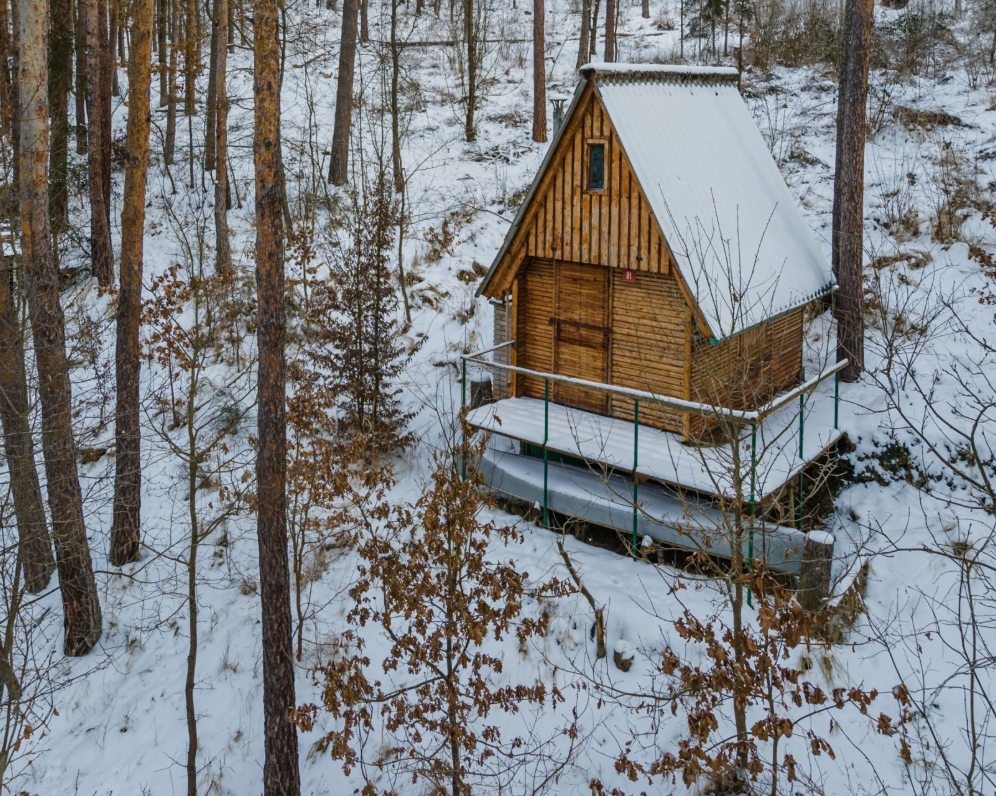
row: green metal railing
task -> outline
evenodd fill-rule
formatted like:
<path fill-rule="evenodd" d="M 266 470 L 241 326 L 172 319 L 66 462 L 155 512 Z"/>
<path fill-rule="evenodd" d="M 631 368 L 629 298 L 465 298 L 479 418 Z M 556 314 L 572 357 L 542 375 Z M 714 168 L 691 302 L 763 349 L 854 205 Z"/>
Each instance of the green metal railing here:
<path fill-rule="evenodd" d="M 639 455 L 640 400 L 651 401 L 666 408 L 702 416 L 722 416 L 751 426 L 750 443 L 748 557 L 748 568 L 753 569 L 755 554 L 755 531 L 757 504 L 757 431 L 763 419 L 797 398 L 799 402 L 799 435 L 798 456 L 802 464 L 798 476 L 797 523 L 800 530 L 803 521 L 804 485 L 804 440 L 806 396 L 831 375 L 835 377 L 834 396 L 834 430 L 839 429 L 839 394 L 840 372 L 848 364 L 846 360 L 841 361 L 788 392 L 754 410 L 739 410 L 657 395 L 649 392 L 554 374 L 540 372 L 504 363 L 483 361 L 482 357 L 513 345 L 515 341 L 508 341 L 481 351 L 461 355 L 461 409 L 467 407 L 467 363 L 472 362 L 487 369 L 497 369 L 542 380 L 544 385 L 543 484 L 542 526 L 549 528 L 549 492 L 550 392 L 551 383 L 561 383 L 614 395 L 631 398 L 633 402 L 632 526 L 631 555 L 636 558 L 639 547 L 638 529 L 639 507 Z M 748 589 L 747 602 L 752 605 L 751 593 Z M 462 474 L 466 478 L 466 463 Z"/>

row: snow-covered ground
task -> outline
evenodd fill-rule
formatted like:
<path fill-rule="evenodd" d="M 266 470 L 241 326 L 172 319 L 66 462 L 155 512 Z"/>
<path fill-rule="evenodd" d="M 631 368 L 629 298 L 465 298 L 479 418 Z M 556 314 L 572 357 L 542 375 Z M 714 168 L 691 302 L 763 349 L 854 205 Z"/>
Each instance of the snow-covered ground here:
<path fill-rule="evenodd" d="M 968 593 L 967 584 L 988 589 L 992 550 L 985 550 L 966 581 L 965 562 L 996 527 L 982 497 L 990 472 L 994 359 L 981 342 L 994 339 L 993 273 L 972 252 L 996 253 L 996 230 L 981 212 L 996 194 L 996 89 L 959 68 L 942 66 L 903 80 L 875 69 L 869 114 L 875 131 L 866 150 L 866 254 L 869 306 L 867 377 L 842 389 L 841 425 L 857 448 L 849 457 L 859 478 L 839 494 L 830 530 L 862 550 L 869 563 L 863 611 L 840 644 L 790 650 L 788 664 L 816 661 L 805 677 L 822 688 L 876 690 L 868 716 L 851 707 L 803 718 L 805 710 L 785 709 L 800 725 L 780 748 L 792 751 L 808 791 L 832 793 L 958 792 L 948 779 L 992 792 L 996 760 L 991 728 L 996 608 L 988 592 Z M 11 793 L 170 794 L 185 791 L 184 681 L 188 650 L 185 558 L 189 533 L 184 471 L 157 430 L 165 425 L 150 405 L 144 437 L 143 560 L 119 571 L 107 564 L 113 458 L 81 465 L 90 535 L 104 613 L 104 635 L 96 651 L 80 660 L 62 658 L 60 598 L 53 589 L 28 608 L 36 660 L 50 662 L 53 691 L 35 705 L 32 734 L 16 753 Z M 419 442 L 399 462 L 391 501 L 414 501 L 427 483 L 433 451 L 443 446 L 461 396 L 456 358 L 489 343 L 492 309 L 474 296 L 473 264 L 489 264 L 545 149 L 530 141 L 530 17 L 520 9 L 495 12 L 496 47 L 475 145 L 464 142 L 454 51 L 442 46 L 405 48 L 408 124 L 404 148 L 412 226 L 404 248 L 406 267 L 414 273 L 412 340 L 425 339 L 403 375 L 404 397 Z M 593 596 L 607 605 L 609 659 L 595 660 L 591 609 L 582 597 L 526 598 L 525 615 L 550 614 L 547 633 L 520 646 L 514 636 L 486 647 L 505 662 L 496 684 L 541 683 L 561 689 L 563 703 L 525 706 L 519 714 L 491 717 L 506 734 L 553 739 L 554 757 L 568 757 L 568 738 L 557 734 L 575 719 L 580 734 L 551 793 L 585 793 L 592 778 L 631 792 L 684 792 L 680 778 L 630 781 L 615 761 L 630 739 L 632 757 L 646 764 L 687 736 L 687 724 L 664 701 L 648 712 L 644 695 L 663 692 L 660 653 L 670 645 L 689 661 L 707 662 L 701 646 L 680 640 L 673 624 L 686 610 L 723 628 L 731 622 L 722 584 L 685 571 L 632 560 L 569 538 L 566 545 Z M 197 684 L 199 793 L 261 793 L 263 751 L 258 582 L 253 514 L 245 510 L 219 522 L 200 547 Z M 744 75 L 747 102 L 828 260 L 837 90 L 828 69 L 779 67 Z M 327 167 L 338 53 L 338 13 L 306 5 L 292 6 L 284 87 L 284 153 L 292 213 L 300 210 Z M 189 186 L 187 120 L 180 119 L 177 163 L 167 175 L 154 129 L 145 283 L 194 251 L 203 228 L 210 269 L 211 197 L 196 166 Z M 81 446 L 100 449 L 113 442 L 113 328 L 109 300 L 87 281 L 66 292 Z M 340 648 L 358 562 L 353 550 L 338 550 L 311 585 L 308 600 L 319 609 L 309 622 L 296 685 L 301 705 L 321 700 L 312 670 Z M 253 237 L 250 51 L 241 45 L 233 57 L 231 143 L 240 204 L 230 213 L 235 261 L 250 275 Z M 341 763 L 314 748 L 320 732 L 300 734 L 303 792 L 314 794 L 354 793 L 368 777 L 414 795 L 424 784 L 384 780 L 369 764 L 344 773 Z M 494 509 L 483 518 L 517 525 L 523 539 L 509 548 L 493 545 L 494 560 L 513 560 L 533 585 L 567 574 L 553 533 Z M 204 375 L 246 414 L 228 440 L 231 470 L 252 469 L 251 366 L 212 360 Z M 578 17 L 564 2 L 547 4 L 549 90 L 568 93 L 573 89 Z M 625 4 L 619 61 L 673 58 L 678 34 L 657 29 L 658 1 L 647 21 Z M 356 145 L 372 149 L 383 130 L 377 45 L 360 48 Z M 893 691 L 902 682 L 913 696 L 904 735 L 882 732 L 881 713 L 895 726 L 903 713 Z M 376 664 L 386 656 L 387 640 L 371 625 L 363 630 L 367 654 Z M 446 39 L 450 26 L 425 15 L 410 38 Z M 170 387 L 161 367 L 143 369 L 147 395 Z M 817 318 L 808 332 L 816 348 L 834 333 L 826 318 Z M 624 674 L 611 663 L 614 649 L 635 650 L 634 667 Z M 835 754 L 814 756 L 805 729 L 829 742 Z M 216 512 L 217 489 L 197 493 L 204 517 Z M 972 429 L 972 411 L 980 416 L 975 450 L 955 437 Z M 385 742 L 377 733 L 363 741 L 368 764 Z M 115 130 L 123 130 L 125 110 L 121 98 L 115 101 Z M 387 38 L 379 14 L 373 12 L 373 39 Z M 957 116 L 932 122 L 910 109 Z M 454 239 L 436 246 L 444 218 Z M 973 745 L 985 770 L 968 771 Z M 525 776 L 508 793 L 532 792 Z M 192 124 L 195 150 L 203 133 L 197 118 Z M 879 11 L 883 23 L 901 12 Z"/>

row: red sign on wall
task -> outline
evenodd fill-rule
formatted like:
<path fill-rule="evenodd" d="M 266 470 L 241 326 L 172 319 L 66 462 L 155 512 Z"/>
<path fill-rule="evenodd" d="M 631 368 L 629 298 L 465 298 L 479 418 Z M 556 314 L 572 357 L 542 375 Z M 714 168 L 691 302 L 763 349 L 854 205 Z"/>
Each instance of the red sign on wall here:
<path fill-rule="evenodd" d="M 636 271 L 632 269 L 623 269 L 623 281 L 626 282 L 631 282 L 631 283 L 636 281 Z"/>

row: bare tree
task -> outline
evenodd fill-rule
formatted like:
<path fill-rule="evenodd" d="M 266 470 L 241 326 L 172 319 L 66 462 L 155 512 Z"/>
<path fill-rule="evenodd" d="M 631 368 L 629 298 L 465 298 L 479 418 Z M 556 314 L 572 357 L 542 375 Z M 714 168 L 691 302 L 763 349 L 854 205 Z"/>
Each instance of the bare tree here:
<path fill-rule="evenodd" d="M 546 91 L 545 48 L 545 5 L 544 0 L 533 0 L 533 122 L 532 135 L 534 142 L 547 142 Z"/>
<path fill-rule="evenodd" d="M 264 726 L 265 739 L 264 796 L 299 796 L 300 789 L 296 727 L 290 722 L 295 700 L 286 507 L 287 441 L 285 395 L 286 390 L 283 202 L 280 145 L 280 68 L 277 0 L 254 0 L 254 148 L 256 216 L 258 380 L 257 527 L 259 550 L 262 623 Z"/>
<path fill-rule="evenodd" d="M 49 24 L 49 4 L 22 0 L 19 4 L 20 183 L 20 214 L 22 225 L 25 280 L 34 340 L 42 413 L 42 436 L 48 492 L 64 613 L 65 654 L 76 656 L 89 653 L 101 635 L 101 616 L 84 521 L 72 425 L 72 398 L 65 344 L 65 319 L 59 299 L 59 281 L 51 246 L 46 165 L 48 160 L 47 39 Z"/>
<path fill-rule="evenodd" d="M 873 13 L 873 0 L 847 0 L 845 6 L 842 56 L 838 98 L 836 160 L 833 209 L 832 256 L 834 274 L 840 287 L 834 299 L 835 314 L 838 324 L 838 359 L 849 359 L 849 365 L 842 374 L 844 381 L 856 381 L 864 367 L 863 206 L 865 127 Z"/>
<path fill-rule="evenodd" d="M 29 405 L 22 329 L 15 299 L 13 258 L 3 257 L 4 268 L 0 275 L 0 419 L 3 427 L 4 443 L 19 537 L 19 554 L 23 563 L 25 587 L 29 593 L 37 593 L 46 587 L 55 566 L 34 455 L 34 448 L 29 420 Z"/>
<path fill-rule="evenodd" d="M 89 186 L 92 272 L 102 287 L 110 286 L 113 281 L 113 253 L 110 228 L 111 85 L 110 74 L 113 59 L 110 52 L 111 44 L 108 37 L 107 0 L 84 0 L 87 62 L 87 90 L 89 173 Z"/>
<path fill-rule="evenodd" d="M 153 7 L 154 0 L 134 0 L 132 10 L 131 45 L 129 65 L 129 98 L 127 156 L 121 224 L 120 290 L 117 305 L 116 387 L 115 440 L 116 444 L 114 505 L 110 562 L 119 566 L 139 558 L 141 509 L 140 392 L 140 333 L 146 187 L 149 153 Z"/>
<path fill-rule="evenodd" d="M 229 20 L 230 0 L 215 0 L 215 15 L 218 21 L 218 35 L 219 45 L 215 53 L 216 61 L 213 69 L 216 82 L 216 112 L 217 116 L 215 128 L 216 137 L 215 154 L 215 203 L 216 271 L 224 272 L 231 268 L 231 253 L 227 214 L 230 203 L 228 172 L 228 127 L 227 123 L 229 104 L 226 82 L 227 72 L 227 48 L 226 43 L 229 31 Z"/>
<path fill-rule="evenodd" d="M 328 180 L 334 185 L 340 186 L 345 184 L 348 178 L 349 141 L 351 131 L 355 62 L 356 56 L 358 0 L 343 0 L 342 28 L 338 70 L 335 114 Z"/>
<path fill-rule="evenodd" d="M 615 61 L 616 37 L 615 33 L 616 29 L 616 12 L 617 8 L 616 4 L 617 0 L 606 0 L 605 11 L 604 48 L 604 58 L 605 62 L 610 63 Z"/>

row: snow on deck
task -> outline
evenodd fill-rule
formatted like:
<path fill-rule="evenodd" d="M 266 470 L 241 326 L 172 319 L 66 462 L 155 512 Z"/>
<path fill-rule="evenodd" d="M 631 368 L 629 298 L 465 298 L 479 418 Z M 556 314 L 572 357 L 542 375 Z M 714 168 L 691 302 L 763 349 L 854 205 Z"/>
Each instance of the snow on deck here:
<path fill-rule="evenodd" d="M 803 456 L 799 457 L 800 410 L 798 401 L 793 401 L 767 416 L 759 425 L 757 435 L 756 495 L 759 500 L 773 493 L 829 448 L 842 434 L 834 428 L 833 381 L 808 394 L 803 412 Z M 638 430 L 637 475 L 713 496 L 735 497 L 734 480 L 731 476 L 735 451 L 729 443 L 705 447 L 686 444 L 680 435 L 641 425 Z M 547 444 L 549 450 L 630 472 L 634 469 L 634 426 L 632 422 L 604 416 L 550 402 L 549 407 L 549 433 Z M 530 398 L 511 398 L 477 408 L 468 414 L 470 426 L 541 447 L 544 443 L 544 401 Z M 750 456 L 750 428 L 747 424 L 739 441 L 739 454 L 744 479 L 749 479 Z M 749 482 L 744 480 L 743 496 L 747 497 Z"/>

